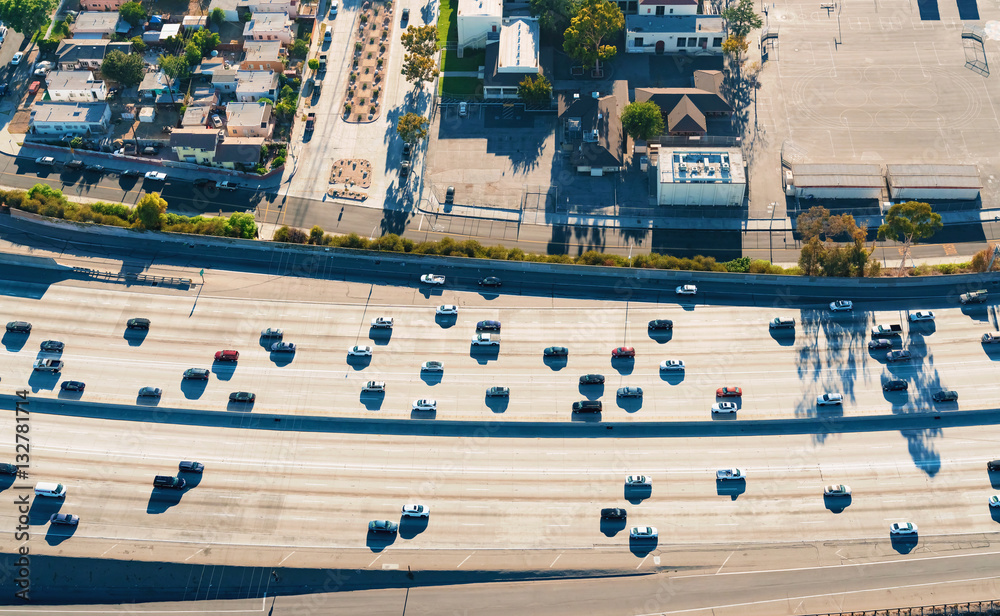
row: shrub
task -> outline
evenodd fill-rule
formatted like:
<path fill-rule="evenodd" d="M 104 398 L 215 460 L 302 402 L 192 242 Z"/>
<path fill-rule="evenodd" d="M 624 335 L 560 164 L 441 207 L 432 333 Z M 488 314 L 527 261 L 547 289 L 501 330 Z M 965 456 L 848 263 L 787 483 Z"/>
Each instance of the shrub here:
<path fill-rule="evenodd" d="M 285 157 L 277 156 L 272 160 L 271 167 L 273 168 L 277 168 L 285 164 Z"/>
<path fill-rule="evenodd" d="M 960 267 L 956 264 L 940 264 L 935 268 L 942 274 L 948 275 L 957 273 Z"/>
<path fill-rule="evenodd" d="M 284 226 L 275 231 L 273 238 L 273 241 L 279 242 L 303 244 L 307 242 L 308 237 L 305 232 L 299 229 L 286 226 Z"/>

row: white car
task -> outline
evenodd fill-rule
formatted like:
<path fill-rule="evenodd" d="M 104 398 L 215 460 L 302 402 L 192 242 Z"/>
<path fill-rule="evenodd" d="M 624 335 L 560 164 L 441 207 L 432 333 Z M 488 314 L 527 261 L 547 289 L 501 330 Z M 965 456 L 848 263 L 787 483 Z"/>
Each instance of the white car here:
<path fill-rule="evenodd" d="M 443 363 L 438 361 L 428 361 L 423 363 L 421 366 L 421 371 L 443 371 Z"/>
<path fill-rule="evenodd" d="M 348 351 L 348 355 L 351 356 L 369 357 L 372 356 L 372 347 L 368 346 L 352 346 Z"/>
<path fill-rule="evenodd" d="M 632 527 L 630 530 L 630 538 L 635 539 L 655 539 L 659 536 L 656 527 L 644 526 L 642 527 Z"/>
<path fill-rule="evenodd" d="M 332 19 L 338 15 L 339 4 L 337 0 L 333 0 L 330 7 L 329 15 Z"/>
<path fill-rule="evenodd" d="M 991 508 L 1000 507 L 1000 496 L 996 495 L 994 495 L 990 497 L 989 501 L 989 505 Z"/>
<path fill-rule="evenodd" d="M 153 171 L 149 171 L 144 174 L 145 179 L 158 181 L 162 181 L 166 180 L 167 176 L 165 173 Z"/>
<path fill-rule="evenodd" d="M 853 303 L 848 300 L 839 300 L 834 302 L 831 302 L 829 306 L 831 311 L 835 312 L 848 311 L 853 311 Z"/>
<path fill-rule="evenodd" d="M 724 402 L 718 402 L 713 404 L 711 409 L 713 414 L 724 413 L 736 413 L 738 409 L 736 402 L 722 401 Z"/>
<path fill-rule="evenodd" d="M 429 518 L 429 508 L 426 506 L 418 504 L 407 504 L 402 507 L 402 517 Z"/>
<path fill-rule="evenodd" d="M 473 346 L 500 346 L 500 340 L 499 336 L 491 334 L 478 334 L 470 340 Z"/>
<path fill-rule="evenodd" d="M 824 496 L 851 496 L 851 489 L 848 485 L 839 484 L 837 485 L 829 485 L 824 487 Z"/>
<path fill-rule="evenodd" d="M 916 312 L 910 313 L 908 318 L 912 322 L 928 321 L 932 321 L 936 318 L 932 311 L 918 311 Z"/>
<path fill-rule="evenodd" d="M 842 405 L 843 401 L 843 395 L 839 393 L 825 393 L 817 397 L 817 406 Z"/>
<path fill-rule="evenodd" d="M 15 53 L 10 62 L 10 64 L 15 66 L 20 64 L 24 55 L 23 51 Z"/>
<path fill-rule="evenodd" d="M 385 382 L 381 381 L 368 381 L 362 388 L 362 392 L 379 393 L 385 393 Z"/>
<path fill-rule="evenodd" d="M 625 478 L 625 486 L 651 486 L 651 478 L 647 476 L 636 476 L 630 475 Z"/>
<path fill-rule="evenodd" d="M 697 291 L 696 285 L 692 285 L 683 285 L 675 287 L 675 293 L 678 295 L 696 295 Z"/>
<path fill-rule="evenodd" d="M 436 285 L 445 285 L 445 276 L 440 275 L 428 274 L 423 274 L 420 279 L 422 283 Z"/>
<path fill-rule="evenodd" d="M 413 402 L 412 406 L 412 410 L 417 411 L 436 411 L 437 407 L 436 400 L 432 399 L 418 399 Z"/>
<path fill-rule="evenodd" d="M 729 468 L 727 469 L 718 469 L 716 475 L 716 479 L 720 481 L 727 480 L 746 480 L 746 472 L 738 468 Z"/>
<path fill-rule="evenodd" d="M 665 360 L 660 363 L 659 369 L 662 371 L 669 371 L 684 370 L 685 366 L 683 360 Z"/>
<path fill-rule="evenodd" d="M 392 317 L 377 317 L 371 321 L 371 328 L 379 328 L 390 329 L 393 327 L 394 321 Z"/>
<path fill-rule="evenodd" d="M 436 315 L 458 315 L 458 307 L 455 305 L 442 305 L 437 307 L 436 311 Z"/>
<path fill-rule="evenodd" d="M 890 535 L 917 535 L 918 530 L 916 525 L 908 522 L 902 523 L 893 523 L 890 527 Z"/>

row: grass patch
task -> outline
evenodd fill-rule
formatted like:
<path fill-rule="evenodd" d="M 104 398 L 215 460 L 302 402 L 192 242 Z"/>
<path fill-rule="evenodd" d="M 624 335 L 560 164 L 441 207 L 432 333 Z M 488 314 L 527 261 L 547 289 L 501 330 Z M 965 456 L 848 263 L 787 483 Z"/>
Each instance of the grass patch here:
<path fill-rule="evenodd" d="M 442 61 L 441 71 L 478 71 L 479 67 L 485 65 L 485 50 L 468 50 L 463 58 L 459 58 L 457 50 L 446 50 L 442 57 Z"/>
<path fill-rule="evenodd" d="M 482 83 L 478 78 L 462 77 L 442 77 L 440 80 L 441 88 L 441 95 L 463 98 L 475 97 L 477 98 L 481 97 L 482 89 Z"/>
<path fill-rule="evenodd" d="M 458 0 L 443 0 L 440 5 L 439 14 L 437 25 L 438 31 L 438 43 L 443 48 L 446 42 L 458 43 L 457 20 Z"/>

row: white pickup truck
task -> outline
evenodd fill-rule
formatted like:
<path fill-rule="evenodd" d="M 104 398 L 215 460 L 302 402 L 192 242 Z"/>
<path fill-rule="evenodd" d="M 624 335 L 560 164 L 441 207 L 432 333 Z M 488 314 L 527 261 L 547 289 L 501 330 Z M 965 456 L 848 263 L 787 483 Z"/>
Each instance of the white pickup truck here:
<path fill-rule="evenodd" d="M 33 369 L 37 371 L 60 372 L 63 365 L 63 361 L 54 359 L 39 359 L 34 362 Z"/>
<path fill-rule="evenodd" d="M 721 469 L 717 471 L 716 477 L 718 481 L 729 480 L 745 480 L 746 476 L 745 472 L 743 470 L 736 468 L 730 468 L 728 469 Z"/>
<path fill-rule="evenodd" d="M 500 346 L 500 336 L 495 334 L 478 334 L 472 338 L 472 345 L 477 346 Z"/>
<path fill-rule="evenodd" d="M 389 317 L 378 317 L 371 320 L 371 328 L 382 329 L 391 329 L 394 323 L 393 318 Z"/>

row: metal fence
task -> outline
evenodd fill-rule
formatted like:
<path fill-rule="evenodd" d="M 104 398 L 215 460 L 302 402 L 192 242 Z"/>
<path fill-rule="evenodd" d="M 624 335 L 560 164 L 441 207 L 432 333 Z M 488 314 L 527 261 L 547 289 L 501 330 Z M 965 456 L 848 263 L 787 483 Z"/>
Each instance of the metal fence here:
<path fill-rule="evenodd" d="M 166 277 L 142 274 L 129 273 L 109 272 L 79 267 L 73 267 L 73 273 L 87 277 L 99 280 L 117 281 L 132 284 L 153 286 L 188 287 L 192 286 L 192 280 L 185 278 Z"/>
<path fill-rule="evenodd" d="M 929 606 L 898 608 L 881 610 L 840 612 L 810 615 L 814 616 L 1000 616 L 1000 601 L 981 601 L 964 603 Z"/>

